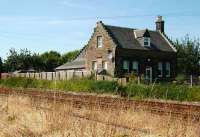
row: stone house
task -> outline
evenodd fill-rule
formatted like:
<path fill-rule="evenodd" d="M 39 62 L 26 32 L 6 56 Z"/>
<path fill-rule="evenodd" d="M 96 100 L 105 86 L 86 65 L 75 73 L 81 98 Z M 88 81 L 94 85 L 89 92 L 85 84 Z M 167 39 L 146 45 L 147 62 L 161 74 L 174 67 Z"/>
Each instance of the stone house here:
<path fill-rule="evenodd" d="M 173 44 L 166 35 L 164 30 L 164 22 L 161 15 L 157 17 L 156 24 L 156 30 L 142 29 L 137 29 L 107 25 L 102 22 L 98 22 L 91 37 L 86 46 L 84 46 L 79 55 L 71 62 L 65 64 L 56 68 L 56 71 L 91 71 L 95 72 L 99 74 L 106 74 L 115 77 L 123 77 L 128 74 L 132 73 L 132 72 L 140 76 L 142 75 L 146 79 L 151 81 L 156 78 L 163 79 L 173 79 L 176 75 L 176 50 Z"/>

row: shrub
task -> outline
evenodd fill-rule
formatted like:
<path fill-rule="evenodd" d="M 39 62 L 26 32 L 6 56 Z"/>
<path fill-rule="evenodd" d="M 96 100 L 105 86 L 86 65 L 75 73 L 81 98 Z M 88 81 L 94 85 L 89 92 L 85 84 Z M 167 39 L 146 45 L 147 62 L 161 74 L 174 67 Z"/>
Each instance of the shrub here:
<path fill-rule="evenodd" d="M 179 84 L 183 84 L 186 78 L 185 75 L 181 74 L 179 74 L 175 79 L 178 85 Z"/>

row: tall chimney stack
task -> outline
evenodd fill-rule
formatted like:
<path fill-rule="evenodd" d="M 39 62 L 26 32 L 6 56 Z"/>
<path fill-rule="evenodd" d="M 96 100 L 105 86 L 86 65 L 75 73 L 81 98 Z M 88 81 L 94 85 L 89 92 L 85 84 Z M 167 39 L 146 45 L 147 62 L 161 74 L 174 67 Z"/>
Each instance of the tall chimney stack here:
<path fill-rule="evenodd" d="M 163 19 L 162 20 L 162 16 L 158 16 L 157 18 L 156 25 L 156 30 L 162 32 L 160 33 L 164 33 L 164 23 L 165 23 Z"/>

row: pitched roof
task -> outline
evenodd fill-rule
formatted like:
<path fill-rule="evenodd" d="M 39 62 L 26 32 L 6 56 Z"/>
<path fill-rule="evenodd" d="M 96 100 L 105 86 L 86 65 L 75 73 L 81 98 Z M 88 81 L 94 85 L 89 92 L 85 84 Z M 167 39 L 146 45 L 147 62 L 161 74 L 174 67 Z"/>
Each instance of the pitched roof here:
<path fill-rule="evenodd" d="M 78 59 L 80 60 L 75 60 L 67 63 L 56 68 L 56 70 L 65 70 L 76 69 L 80 69 L 80 68 L 84 69 L 85 67 L 85 60 L 83 59 Z"/>
<path fill-rule="evenodd" d="M 146 37 L 150 37 L 149 31 L 146 29 L 144 30 L 134 30 L 135 34 L 136 39 L 137 38 Z"/>
<path fill-rule="evenodd" d="M 172 43 L 167 37 L 166 35 L 159 32 L 146 29 L 142 30 L 130 28 L 114 26 L 109 25 L 105 25 L 101 22 L 98 22 L 103 25 L 103 26 L 109 34 L 116 44 L 122 48 L 128 49 L 143 50 L 152 50 L 170 52 L 176 52 L 176 50 Z M 56 70 L 65 70 L 76 69 L 85 68 L 85 56 L 88 45 L 87 45 L 85 46 L 84 46 L 76 58 L 72 61 L 56 68 Z M 138 39 L 145 36 L 150 37 L 151 39 L 151 47 L 145 47 L 142 45 L 140 43 Z"/>
<path fill-rule="evenodd" d="M 141 30 L 130 28 L 118 27 L 116 26 L 104 25 L 105 28 L 113 39 L 117 44 L 118 45 L 123 48 L 129 49 L 146 50 L 153 50 L 171 52 L 176 52 L 176 51 L 172 44 L 164 35 L 157 31 L 145 30 Z M 138 39 L 147 34 L 149 33 L 151 40 L 151 48 L 145 47 L 141 45 Z"/>

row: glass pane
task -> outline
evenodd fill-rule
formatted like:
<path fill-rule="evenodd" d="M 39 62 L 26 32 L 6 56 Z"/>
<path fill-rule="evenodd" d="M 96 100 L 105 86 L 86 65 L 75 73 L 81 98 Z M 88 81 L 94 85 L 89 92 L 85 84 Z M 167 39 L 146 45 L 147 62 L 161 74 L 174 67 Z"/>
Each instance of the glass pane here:
<path fill-rule="evenodd" d="M 129 62 L 127 61 L 123 61 L 123 69 L 124 69 L 128 70 L 129 68 Z"/>

